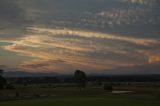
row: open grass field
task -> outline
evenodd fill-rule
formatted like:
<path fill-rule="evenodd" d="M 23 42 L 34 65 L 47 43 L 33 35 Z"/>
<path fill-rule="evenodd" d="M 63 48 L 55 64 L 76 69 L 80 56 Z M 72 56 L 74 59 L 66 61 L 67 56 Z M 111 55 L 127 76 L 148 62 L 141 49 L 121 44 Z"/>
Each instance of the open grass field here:
<path fill-rule="evenodd" d="M 144 86 L 116 86 L 115 85 L 114 90 L 118 91 L 121 90 L 134 91 L 130 93 L 118 94 L 114 94 L 110 92 L 103 90 L 103 88 L 99 87 L 89 87 L 84 90 L 81 91 L 73 87 L 63 87 L 49 88 L 44 86 L 38 87 L 34 86 L 30 86 L 28 87 L 20 87 L 14 90 L 8 90 L 0 91 L 0 94 L 14 96 L 15 92 L 19 92 L 20 93 L 20 97 L 19 97 L 15 100 L 9 100 L 1 102 L 0 101 L 0 106 L 160 106 L 160 87 Z"/>
<path fill-rule="evenodd" d="M 5 102 L 0 104 L 2 106 L 160 106 L 160 101 L 158 100 L 150 100 L 134 98 L 126 98 L 122 96 L 118 97 L 120 98 L 113 98 L 107 97 L 105 98 L 101 97 L 103 98 L 93 97 L 82 97 L 76 98 L 72 97 L 68 98 L 60 98 L 56 99 L 56 98 L 34 100 L 30 100 L 26 101 L 27 100 L 19 101 L 9 102 Z"/>

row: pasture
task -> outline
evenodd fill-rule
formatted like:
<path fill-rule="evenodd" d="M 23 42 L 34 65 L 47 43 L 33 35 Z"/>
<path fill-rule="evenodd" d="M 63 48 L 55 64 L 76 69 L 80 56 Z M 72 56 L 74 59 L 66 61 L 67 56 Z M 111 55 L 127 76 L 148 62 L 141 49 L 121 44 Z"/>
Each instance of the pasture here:
<path fill-rule="evenodd" d="M 114 93 L 107 91 L 103 90 L 103 87 L 99 86 L 92 86 L 94 85 L 87 86 L 87 88 L 83 90 L 80 90 L 75 87 L 63 85 L 59 86 L 56 86 L 44 84 L 45 85 L 34 85 L 24 86 L 18 85 L 16 89 L 12 90 L 4 90 L 0 91 L 0 95 L 7 98 L 6 100 L 1 100 L 0 105 L 1 106 L 108 106 L 156 106 L 160 106 L 160 87 L 150 86 L 145 86 L 127 85 L 113 86 L 115 92 L 116 91 L 132 91 L 134 92 L 124 93 Z M 18 97 L 16 94 L 18 91 Z"/>

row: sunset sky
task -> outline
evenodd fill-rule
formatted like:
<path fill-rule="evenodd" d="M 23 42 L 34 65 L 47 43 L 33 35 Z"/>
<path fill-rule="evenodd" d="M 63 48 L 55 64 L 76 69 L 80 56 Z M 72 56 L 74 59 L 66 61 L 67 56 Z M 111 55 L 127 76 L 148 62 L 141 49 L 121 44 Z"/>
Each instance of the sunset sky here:
<path fill-rule="evenodd" d="M 136 73 L 141 73 L 140 70 L 144 73 L 153 73 L 157 74 L 160 73 L 160 4 L 160 0 L 0 0 L 0 68 L 9 71 L 41 72 L 46 72 L 69 73 L 77 69 L 92 73 L 96 73 L 100 72 L 102 73 L 115 71 L 119 74 L 122 69 L 127 70 L 131 70 Z M 144 70 L 137 69 L 139 68 Z M 149 66 L 149 70 L 147 70 Z"/>

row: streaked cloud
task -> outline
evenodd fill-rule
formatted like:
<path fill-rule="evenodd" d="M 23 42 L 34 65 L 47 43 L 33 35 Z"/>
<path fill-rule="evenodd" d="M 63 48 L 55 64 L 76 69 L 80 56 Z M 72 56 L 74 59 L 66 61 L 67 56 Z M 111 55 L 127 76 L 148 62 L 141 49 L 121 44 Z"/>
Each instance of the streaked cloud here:
<path fill-rule="evenodd" d="M 56 30 L 52 29 L 36 28 L 30 28 L 31 30 L 36 31 L 40 33 L 44 33 L 44 32 L 53 34 L 58 35 L 56 34 L 61 35 L 66 35 L 66 34 L 68 35 L 77 36 L 89 38 L 96 38 L 105 39 L 116 40 L 125 41 L 131 43 L 133 43 L 141 45 L 147 45 L 151 44 L 158 43 L 158 41 L 153 39 L 137 38 L 137 39 L 133 37 L 115 36 L 117 35 L 102 33 L 95 32 L 93 31 L 94 32 L 86 31 L 78 31 L 67 29 L 54 29 Z"/>
<path fill-rule="evenodd" d="M 160 2 L 157 0 L 68 0 L 11 0 L 13 1 L 5 0 L 0 0 L 1 4 L 0 5 L 0 50 L 4 57 L 0 56 L 3 61 L 6 57 L 5 64 L 0 60 L 0 65 L 7 65 L 8 60 L 8 67 L 12 66 L 16 68 L 13 69 L 19 69 L 27 71 L 53 71 L 68 72 L 77 69 L 81 69 L 90 71 L 118 69 L 120 67 L 133 67 L 139 65 L 155 64 L 160 62 L 160 36 L 159 38 L 160 30 L 159 31 L 160 23 Z M 16 63 L 9 62 L 7 56 L 4 55 L 5 53 L 12 54 L 13 59 L 17 58 Z"/>
<path fill-rule="evenodd" d="M 29 27 L 29 31 L 33 33 L 33 35 L 26 35 L 23 37 L 15 39 L 1 39 L 0 42 L 10 42 L 12 45 L 3 46 L 3 49 L 6 50 L 17 53 L 18 55 L 23 56 L 32 57 L 31 61 L 25 61 L 18 67 L 24 70 L 28 70 L 32 71 L 36 70 L 43 71 L 47 70 L 48 71 L 56 70 L 61 71 L 67 70 L 69 71 L 73 69 L 96 70 L 102 70 L 128 66 L 133 66 L 137 64 L 159 62 L 158 56 L 154 57 L 149 55 L 153 47 L 159 45 L 159 39 L 152 39 L 132 37 L 125 37 L 120 35 L 116 35 L 99 32 L 91 31 L 78 30 L 65 28 L 66 29 L 58 29 L 34 27 Z M 140 51 L 139 48 L 140 47 L 148 48 L 146 50 Z M 154 52 L 158 55 L 159 50 Z"/>

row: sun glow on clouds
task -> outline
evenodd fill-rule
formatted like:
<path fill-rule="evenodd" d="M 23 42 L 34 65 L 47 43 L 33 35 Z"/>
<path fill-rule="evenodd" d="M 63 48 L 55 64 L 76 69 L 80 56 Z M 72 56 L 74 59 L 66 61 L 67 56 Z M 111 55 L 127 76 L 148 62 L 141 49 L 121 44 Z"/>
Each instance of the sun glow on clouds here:
<path fill-rule="evenodd" d="M 19 55 L 26 56 L 34 58 L 29 61 L 25 61 L 18 67 L 24 70 L 35 71 L 55 71 L 68 72 L 76 69 L 93 70 L 93 71 L 111 69 L 119 67 L 126 67 L 141 64 L 159 62 L 160 60 L 159 55 L 160 51 L 157 47 L 155 52 L 153 54 L 154 46 L 160 45 L 160 44 L 158 39 L 150 39 L 130 37 L 123 36 L 104 33 L 91 31 L 87 31 L 71 29 L 66 28 L 62 29 L 43 28 L 35 27 L 31 27 L 27 29 L 34 34 L 32 35 L 27 35 L 23 37 L 12 40 L 8 40 L 0 39 L 0 42 L 11 42 L 12 45 L 3 46 L 3 49 L 8 50 L 12 52 L 16 52 Z M 141 47 L 148 48 L 141 51 L 140 49 L 137 45 Z"/>
<path fill-rule="evenodd" d="M 160 62 L 160 55 L 154 55 L 156 56 L 151 56 L 149 60 L 149 63 L 153 63 Z"/>
<path fill-rule="evenodd" d="M 63 35 L 67 34 L 68 35 L 79 36 L 89 38 L 91 38 L 95 37 L 93 38 L 105 39 L 116 40 L 125 41 L 131 43 L 133 43 L 141 45 L 148 45 L 153 44 L 158 42 L 155 40 L 149 39 L 137 38 L 137 39 L 133 37 L 129 37 L 117 36 L 109 34 L 97 32 L 83 31 L 76 30 L 64 29 L 49 29 L 39 28 L 31 27 L 30 29 L 33 31 L 35 31 L 39 33 L 50 33 L 56 35 Z"/>

